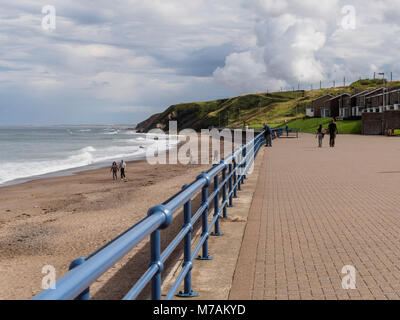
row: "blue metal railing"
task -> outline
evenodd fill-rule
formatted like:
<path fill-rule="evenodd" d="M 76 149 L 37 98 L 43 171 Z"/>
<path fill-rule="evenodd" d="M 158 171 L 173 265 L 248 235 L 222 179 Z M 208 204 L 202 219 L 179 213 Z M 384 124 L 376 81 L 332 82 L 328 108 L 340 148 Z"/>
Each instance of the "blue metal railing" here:
<path fill-rule="evenodd" d="M 150 266 L 129 292 L 125 295 L 124 300 L 131 300 L 137 298 L 147 284 L 151 281 L 151 297 L 155 300 L 161 300 L 161 275 L 166 260 L 183 240 L 184 244 L 184 262 L 180 273 L 166 296 L 166 301 L 173 298 L 182 282 L 184 282 L 184 292 L 179 292 L 178 296 L 185 297 L 193 297 L 198 295 L 191 288 L 191 271 L 193 267 L 193 261 L 201 250 L 201 255 L 196 259 L 203 260 L 212 260 L 208 253 L 208 240 L 210 235 L 221 236 L 219 221 L 222 212 L 223 218 L 230 219 L 227 215 L 227 207 L 232 206 L 233 201 L 245 180 L 248 171 L 265 140 L 262 132 L 251 141 L 242 146 L 208 171 L 203 173 L 193 182 L 189 185 L 185 185 L 180 192 L 162 204 L 150 209 L 146 217 L 112 241 L 86 258 L 80 258 L 72 262 L 70 266 L 70 271 L 57 281 L 55 289 L 47 289 L 35 296 L 33 300 L 63 300 L 74 299 L 89 300 L 89 286 L 128 253 L 145 238 L 150 235 Z M 182 207 L 184 208 L 184 226 L 162 253 L 161 251 L 160 234 L 161 230 L 167 228 L 171 223 L 173 214 Z M 201 237 L 192 253 L 191 251 L 191 238 L 193 226 L 200 217 L 202 221 L 202 230 Z M 200 206 L 195 213 L 191 216 L 191 199 L 201 191 L 202 201 Z M 213 215 L 210 223 L 208 222 L 209 210 L 212 204 L 214 205 Z M 275 129 L 274 132 L 278 137 L 282 135 L 282 129 Z M 210 195 L 208 190 L 213 181 L 213 189 Z M 274 133 L 271 138 L 276 138 Z"/>

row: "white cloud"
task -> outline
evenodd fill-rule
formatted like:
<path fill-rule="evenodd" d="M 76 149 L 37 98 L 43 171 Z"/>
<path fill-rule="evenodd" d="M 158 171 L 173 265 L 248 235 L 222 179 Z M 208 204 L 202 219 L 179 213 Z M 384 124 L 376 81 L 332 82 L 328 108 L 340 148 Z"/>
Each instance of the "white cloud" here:
<path fill-rule="evenodd" d="M 262 59 L 262 51 L 255 49 L 257 50 L 247 51 L 239 53 L 233 53 L 226 58 L 225 67 L 223 68 L 217 68 L 214 73 L 216 80 L 230 87 L 238 89 L 241 93 L 250 92 L 262 91 L 266 89 L 266 85 L 265 81 L 266 77 L 266 67 Z"/>
<path fill-rule="evenodd" d="M 253 9 L 255 22 L 254 32 L 258 38 L 256 44 L 249 48 L 248 52 L 263 52 L 264 62 L 259 59 L 260 54 L 251 56 L 258 57 L 253 61 L 263 73 L 245 72 L 247 70 L 237 71 L 241 68 L 249 70 L 248 56 L 244 55 L 237 56 L 235 62 L 231 59 L 227 59 L 224 67 L 216 70 L 215 75 L 216 79 L 227 86 L 235 82 L 237 92 L 242 92 L 248 83 L 268 82 L 275 83 L 274 90 L 283 87 L 297 87 L 298 82 L 302 83 L 304 88 L 309 88 L 311 84 L 318 85 L 320 80 L 327 84 L 333 81 L 341 82 L 344 77 L 353 81 L 361 77 L 371 77 L 374 71 L 382 71 L 400 73 L 396 52 L 400 49 L 400 41 L 397 36 L 400 31 L 400 23 L 397 17 L 393 13 L 400 4 L 385 0 L 377 2 L 371 1 L 305 0 L 301 1 L 293 0 L 252 0 L 244 2 L 247 7 Z M 346 30 L 342 28 L 342 8 L 346 5 L 353 5 L 356 13 L 356 30 Z M 241 79 L 234 78 L 236 73 L 242 75 Z M 231 70 L 236 70 L 235 74 Z"/>
<path fill-rule="evenodd" d="M 11 114 L 18 121 L 25 117 L 25 109 L 34 105 L 38 114 L 59 104 L 59 109 L 70 110 L 72 103 L 77 110 L 98 110 L 100 120 L 101 109 L 109 115 L 114 105 L 117 118 L 106 121 L 118 122 L 118 113 L 125 111 L 134 117 L 134 108 L 141 112 L 139 118 L 131 121 L 138 122 L 155 110 L 161 111 L 173 103 L 228 97 L 234 94 L 279 89 L 283 87 L 297 87 L 298 81 L 308 88 L 312 83 L 342 81 L 344 76 L 353 80 L 361 76 L 371 76 L 372 72 L 392 71 L 400 77 L 400 65 L 398 61 L 400 22 L 396 13 L 400 8 L 400 1 L 324 0 L 235 0 L 228 1 L 198 0 L 183 2 L 179 0 L 122 0 L 113 3 L 105 0 L 72 1 L 52 0 L 57 12 L 57 29 L 49 33 L 41 28 L 41 4 L 33 0 L 20 0 L 1 4 L 0 17 L 2 21 L 0 28 L 0 91 L 2 95 L 0 106 L 0 122 L 7 124 Z M 355 30 L 344 30 L 341 26 L 342 15 L 341 8 L 345 5 L 352 5 L 356 8 L 357 22 Z M 63 122 L 65 114 L 56 113 L 52 121 Z M 148 111 L 140 106 L 153 106 Z M 81 119 L 88 123 L 92 119 Z"/>
<path fill-rule="evenodd" d="M 297 14 L 303 16 L 314 16 L 320 18 L 321 16 L 325 17 L 329 17 L 337 8 L 339 1 L 337 0 L 247 0 L 246 4 L 254 8 L 255 12 L 259 15 L 278 16 L 285 14 Z"/>

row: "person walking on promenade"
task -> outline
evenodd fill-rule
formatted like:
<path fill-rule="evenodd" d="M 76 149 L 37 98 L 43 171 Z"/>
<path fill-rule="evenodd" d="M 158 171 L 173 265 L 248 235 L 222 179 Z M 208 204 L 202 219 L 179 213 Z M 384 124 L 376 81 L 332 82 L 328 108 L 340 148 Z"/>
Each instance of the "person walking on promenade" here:
<path fill-rule="evenodd" d="M 318 142 L 319 148 L 322 148 L 323 140 L 325 134 L 323 129 L 322 125 L 320 125 L 317 131 L 317 133 L 316 137 L 318 138 Z"/>
<path fill-rule="evenodd" d="M 286 122 L 286 129 L 287 137 L 289 137 L 289 132 L 290 130 L 288 125 Z"/>
<path fill-rule="evenodd" d="M 117 174 L 119 170 L 117 163 L 114 161 L 112 164 L 110 171 L 113 173 L 113 180 L 117 180 L 118 178 Z"/>
<path fill-rule="evenodd" d="M 330 147 L 335 147 L 335 142 L 336 136 L 338 133 L 338 129 L 336 123 L 332 119 L 331 121 L 328 127 L 328 131 L 330 135 Z"/>
<path fill-rule="evenodd" d="M 266 124 L 264 122 L 264 136 L 266 140 L 266 147 L 272 147 L 272 131 L 270 127 Z"/>
<path fill-rule="evenodd" d="M 125 162 L 123 161 L 125 160 L 121 160 L 120 166 L 121 174 L 121 180 L 126 179 L 125 171 L 127 166 Z"/>

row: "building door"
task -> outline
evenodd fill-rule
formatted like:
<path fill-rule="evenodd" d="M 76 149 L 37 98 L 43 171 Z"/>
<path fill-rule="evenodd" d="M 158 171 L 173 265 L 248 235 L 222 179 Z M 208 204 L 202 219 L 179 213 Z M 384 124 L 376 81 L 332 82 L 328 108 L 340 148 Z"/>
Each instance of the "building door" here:
<path fill-rule="evenodd" d="M 321 109 L 321 118 L 325 118 L 330 116 L 329 110 L 327 109 Z"/>

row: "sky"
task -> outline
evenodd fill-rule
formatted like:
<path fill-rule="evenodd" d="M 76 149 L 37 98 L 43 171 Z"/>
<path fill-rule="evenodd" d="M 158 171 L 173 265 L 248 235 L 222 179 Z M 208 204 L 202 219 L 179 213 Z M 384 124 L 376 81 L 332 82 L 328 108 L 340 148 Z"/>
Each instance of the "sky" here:
<path fill-rule="evenodd" d="M 394 79 L 400 79 L 400 21 L 397 14 L 400 9 L 400 1 L 386 0 L 180 0 L 81 0 L 26 0 L 10 1 L 0 0 L 0 125 L 108 124 L 135 124 L 173 104 L 183 102 L 213 100 L 247 93 L 286 90 L 294 88 L 308 89 L 319 87 L 321 80 L 323 88 L 342 83 L 345 76 L 347 84 L 361 78 L 373 77 L 374 72 L 393 73 Z M 41 9 L 49 4 L 55 8 L 55 25 L 50 11 Z"/>

